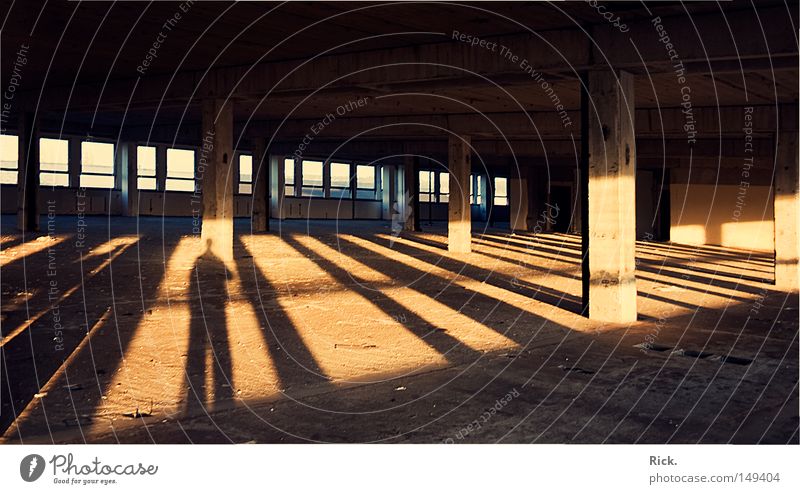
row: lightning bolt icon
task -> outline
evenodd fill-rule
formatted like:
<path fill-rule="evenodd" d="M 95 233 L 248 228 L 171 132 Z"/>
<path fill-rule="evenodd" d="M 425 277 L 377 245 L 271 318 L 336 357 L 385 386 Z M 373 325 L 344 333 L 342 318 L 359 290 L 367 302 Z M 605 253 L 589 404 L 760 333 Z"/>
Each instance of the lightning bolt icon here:
<path fill-rule="evenodd" d="M 32 457 L 30 462 L 29 469 L 29 478 L 33 476 L 32 475 L 38 463 L 38 461 L 36 457 Z"/>

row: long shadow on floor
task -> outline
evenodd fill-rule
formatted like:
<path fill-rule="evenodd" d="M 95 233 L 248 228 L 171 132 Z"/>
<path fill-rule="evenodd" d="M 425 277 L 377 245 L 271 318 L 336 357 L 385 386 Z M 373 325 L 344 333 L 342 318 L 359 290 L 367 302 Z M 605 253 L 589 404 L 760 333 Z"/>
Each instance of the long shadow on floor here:
<path fill-rule="evenodd" d="M 472 265 L 467 266 L 462 262 L 456 261 L 442 256 L 437 262 L 436 265 L 454 274 L 465 277 L 525 296 L 580 315 L 582 310 L 580 298 L 562 291 L 541 285 L 529 283 L 514 277 L 499 274 L 494 271 Z M 396 241 L 392 246 L 392 249 L 409 256 L 419 259 L 431 253 L 422 249 Z M 381 243 L 382 238 L 373 236 L 365 239 L 383 247 Z M 520 265 L 519 261 L 508 259 L 507 261 Z"/>
<path fill-rule="evenodd" d="M 143 250 L 140 241 L 136 240 L 126 248 L 118 245 L 106 254 L 90 256 L 92 249 L 111 238 L 123 235 L 139 235 L 138 224 L 132 219 L 109 225 L 104 218 L 90 217 L 85 219 L 87 236 L 80 249 L 72 243 L 61 245 L 55 254 L 58 270 L 57 281 L 62 299 L 57 302 L 47 300 L 47 290 L 43 291 L 41 301 L 30 300 L 29 305 L 45 309 L 46 313 L 23 333 L 5 344 L 2 350 L 3 380 L 2 385 L 5 391 L 0 428 L 8 435 L 9 426 L 14 425 L 16 430 L 5 439 L 25 439 L 29 436 L 52 433 L 54 429 L 77 427 L 82 432 L 82 426 L 89 423 L 92 412 L 102 403 L 107 390 L 113 385 L 109 381 L 122 360 L 128 346 L 145 314 L 157 300 L 147 287 L 159 285 L 164 275 L 164 260 L 170 257 L 173 245 L 164 241 L 163 259 L 154 262 L 155 254 L 150 250 Z M 24 269 L 27 281 L 48 284 L 48 254 L 46 250 L 30 256 Z M 57 233 L 74 228 L 74 218 L 60 217 Z M 59 348 L 54 340 L 55 316 L 63 329 Z M 50 391 L 44 397 L 33 397 L 49 381 Z M 31 414 L 21 419 L 16 417 L 31 404 Z M 75 287 L 74 292 L 65 297 L 67 287 Z M 115 267 L 120 274 L 115 282 L 113 275 Z M 49 415 L 46 406 L 55 403 Z M 81 265 L 74 257 L 85 258 Z"/>
<path fill-rule="evenodd" d="M 232 369 L 225 304 L 227 300 L 226 291 L 226 282 L 230 275 L 223 261 L 213 254 L 209 248 L 203 256 L 198 257 L 193 267 L 189 293 L 190 325 L 186 369 L 186 386 L 188 393 L 185 408 L 187 414 L 192 415 L 213 410 L 215 404 L 232 399 Z"/>
<path fill-rule="evenodd" d="M 407 279 L 418 280 L 407 286 L 419 293 L 433 298 L 441 303 L 500 334 L 504 335 L 524 346 L 528 345 L 537 334 L 527 334 L 523 336 L 511 334 L 508 329 L 491 321 L 492 314 L 498 309 L 505 314 L 517 314 L 521 317 L 527 313 L 535 316 L 550 328 L 567 332 L 571 329 L 524 309 L 513 306 L 504 301 L 476 291 L 452 285 L 452 280 L 426 272 L 402 262 L 397 262 L 385 256 L 372 251 L 340 237 L 338 241 L 343 253 L 378 271 L 398 279 Z M 471 276 L 462 272 L 464 264 L 443 258 L 441 266 L 452 272 L 481 281 L 484 278 Z M 411 255 L 428 254 L 424 251 L 408 246 L 400 246 L 396 242 L 393 246 Z M 446 294 L 442 291 L 432 295 L 433 290 L 426 285 L 442 285 L 450 287 L 450 292 Z M 492 285 L 510 292 L 515 290 L 509 285 L 498 283 Z M 488 312 L 484 310 L 476 310 L 476 305 L 487 305 L 493 307 Z M 367 238 L 366 240 L 385 248 L 377 238 Z M 492 273 L 484 269 L 482 274 L 488 278 Z M 460 293 L 453 292 L 457 288 Z"/>
<path fill-rule="evenodd" d="M 353 290 L 386 314 L 391 317 L 397 314 L 410 314 L 410 318 L 407 322 L 406 328 L 444 357 L 451 361 L 465 360 L 470 361 L 480 357 L 480 353 L 465 346 L 457 339 L 444 332 L 438 330 L 429 322 L 409 308 L 382 294 L 376 298 L 376 292 L 367 288 L 368 282 L 361 279 L 330 261 L 322 257 L 303 245 L 290 235 L 286 235 L 282 239 L 301 254 L 310 259 L 336 279 L 341 284 L 350 286 Z M 359 258 L 360 263 L 365 261 Z"/>
<path fill-rule="evenodd" d="M 330 379 L 323 371 L 320 365 L 302 339 L 291 320 L 280 306 L 276 288 L 268 281 L 255 261 L 255 256 L 242 244 L 240 237 L 235 237 L 235 249 L 248 255 L 237 257 L 237 270 L 244 290 L 261 326 L 265 345 L 280 380 L 280 386 L 284 394 L 292 396 L 294 392 L 308 386 L 324 384 L 330 387 Z"/>

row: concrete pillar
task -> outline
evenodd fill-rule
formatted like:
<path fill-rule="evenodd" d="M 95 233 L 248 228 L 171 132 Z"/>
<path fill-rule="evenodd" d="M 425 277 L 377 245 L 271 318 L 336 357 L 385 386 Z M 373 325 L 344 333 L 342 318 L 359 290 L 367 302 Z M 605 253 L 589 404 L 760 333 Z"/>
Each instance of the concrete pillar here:
<path fill-rule="evenodd" d="M 68 147 L 68 182 L 70 187 L 75 188 L 80 187 L 80 177 L 82 169 L 82 139 L 78 137 L 67 138 L 69 142 Z"/>
<path fill-rule="evenodd" d="M 233 261 L 233 192 L 230 180 L 231 172 L 230 168 L 233 164 L 233 119 L 232 102 L 221 99 L 208 99 L 203 101 L 202 110 L 202 137 L 204 145 L 211 144 L 208 162 L 203 173 L 202 188 L 203 214 L 201 238 L 205 254 L 215 256 L 224 262 L 228 263 Z"/>
<path fill-rule="evenodd" d="M 270 157 L 267 152 L 265 139 L 259 137 L 254 140 L 253 153 L 253 171 L 252 216 L 251 220 L 253 232 L 265 232 L 269 231 L 269 193 Z"/>
<path fill-rule="evenodd" d="M 403 230 L 410 231 L 420 231 L 419 204 L 419 168 L 418 157 L 407 154 L 404 158 L 403 173 L 403 187 L 401 203 L 401 215 L 403 219 Z"/>
<path fill-rule="evenodd" d="M 485 176 L 484 200 L 486 205 L 485 219 L 489 227 L 494 226 L 494 215 L 493 211 L 494 207 L 494 174 L 488 171 Z"/>
<path fill-rule="evenodd" d="M 156 190 L 161 191 L 165 191 L 166 178 L 167 172 L 167 146 L 163 145 L 156 145 Z"/>
<path fill-rule="evenodd" d="M 470 138 L 466 136 L 456 136 L 450 135 L 448 141 L 449 196 L 448 209 L 448 251 L 456 253 L 471 253 L 471 210 L 469 202 L 469 185 L 471 166 L 471 155 Z"/>
<path fill-rule="evenodd" d="M 38 206 L 39 184 L 39 138 L 33 113 L 24 113 L 19 116 L 18 157 L 18 174 L 17 197 L 18 204 L 17 223 L 18 229 L 24 232 L 39 231 L 39 210 Z"/>
<path fill-rule="evenodd" d="M 302 159 L 298 158 L 294 158 L 294 197 L 301 197 L 302 195 L 303 180 L 302 165 Z"/>
<path fill-rule="evenodd" d="M 286 216 L 284 211 L 285 193 L 285 157 L 277 155 L 269 155 L 269 170 L 270 180 L 269 180 L 271 192 L 270 197 L 271 213 L 271 217 L 282 221 Z"/>
<path fill-rule="evenodd" d="M 512 232 L 521 232 L 528 231 L 529 201 L 529 189 L 528 168 L 521 164 L 518 169 L 516 165 L 512 165 L 509 180 L 510 207 L 509 212 L 510 216 L 509 220 L 510 224 L 510 228 Z"/>
<path fill-rule="evenodd" d="M 800 239 L 798 234 L 800 225 L 800 204 L 798 200 L 798 137 L 796 132 L 781 132 L 776 135 L 777 144 L 773 200 L 774 204 L 775 279 L 776 288 L 786 291 L 798 291 L 798 266 Z"/>
<path fill-rule="evenodd" d="M 397 166 L 393 165 L 383 165 L 381 169 L 382 177 L 381 181 L 382 185 L 382 219 L 387 220 L 391 220 L 396 219 L 396 215 L 400 214 L 400 208 L 398 194 Z"/>
<path fill-rule="evenodd" d="M 139 211 L 138 204 L 139 195 L 138 191 L 137 170 L 137 144 L 132 142 L 130 143 L 121 143 L 117 154 L 119 161 L 119 177 L 121 192 L 122 212 L 123 216 L 137 216 Z"/>
<path fill-rule="evenodd" d="M 581 166 L 579 166 L 574 170 L 573 177 L 573 182 L 576 196 L 575 209 L 573 212 L 573 229 L 577 232 L 583 232 L 583 202 L 584 204 L 583 198 L 585 194 L 583 187 L 583 182 L 581 170 Z"/>
<path fill-rule="evenodd" d="M 582 91 L 582 119 L 583 163 L 587 194 L 583 198 L 588 210 L 582 229 L 584 306 L 590 319 L 618 323 L 634 322 L 637 318 L 635 264 L 635 182 L 634 83 L 632 74 L 621 71 L 592 71 L 585 80 L 588 91 Z"/>

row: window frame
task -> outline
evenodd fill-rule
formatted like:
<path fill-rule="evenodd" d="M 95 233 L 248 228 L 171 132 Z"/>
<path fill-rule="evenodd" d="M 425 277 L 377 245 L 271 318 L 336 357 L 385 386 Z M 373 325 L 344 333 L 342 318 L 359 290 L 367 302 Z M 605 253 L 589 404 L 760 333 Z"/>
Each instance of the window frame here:
<path fill-rule="evenodd" d="M 13 137 L 16 143 L 16 159 L 14 162 L 14 167 L 7 166 L 5 163 L 10 163 L 7 161 L 0 160 L 0 184 L 5 185 L 17 185 L 19 178 L 19 136 L 14 134 L 0 134 L 3 137 Z M 14 180 L 8 182 L 2 181 L 2 176 L 12 172 L 13 172 Z"/>
<path fill-rule="evenodd" d="M 166 147 L 165 153 L 164 178 L 164 192 L 177 193 L 189 193 L 193 194 L 197 192 L 197 160 L 198 150 L 191 147 L 174 146 L 170 147 Z M 170 176 L 169 162 L 170 164 L 169 156 L 171 150 L 188 151 L 192 153 L 192 178 Z M 192 182 L 192 190 L 169 189 L 169 185 L 170 181 L 178 181 L 178 183 L 188 182 Z"/>
<path fill-rule="evenodd" d="M 509 182 L 507 177 L 495 176 L 493 179 L 494 190 L 493 191 L 493 201 L 492 199 L 493 206 L 509 206 L 509 189 L 508 191 Z M 497 193 L 498 189 L 498 180 L 505 180 L 505 195 L 500 195 Z M 502 199 L 505 201 L 502 204 L 498 203 L 498 199 Z"/>
<path fill-rule="evenodd" d="M 436 178 L 434 170 L 418 170 L 417 177 L 418 182 L 417 186 L 418 201 L 421 203 L 430 203 L 435 202 L 435 193 L 436 189 L 435 182 Z M 423 191 L 423 181 L 422 179 L 424 173 L 428 176 L 427 184 L 428 182 L 428 189 Z M 427 196 L 427 199 L 423 199 L 423 196 Z"/>
<path fill-rule="evenodd" d="M 328 193 L 330 198 L 341 200 L 345 199 L 349 200 L 353 198 L 352 184 L 354 179 L 353 170 L 353 162 L 342 160 L 330 161 L 328 164 Z M 333 185 L 333 171 L 334 165 L 342 165 L 347 167 L 347 185 L 345 186 Z M 336 191 L 337 195 L 334 194 Z"/>
<path fill-rule="evenodd" d="M 481 206 L 483 201 L 483 189 L 481 184 L 482 180 L 482 176 L 479 174 L 472 174 L 470 182 L 470 204 L 474 206 Z"/>
<path fill-rule="evenodd" d="M 40 135 L 38 138 L 39 154 L 38 158 L 39 162 L 39 182 L 40 186 L 49 187 L 53 188 L 58 187 L 68 188 L 72 186 L 70 178 L 70 153 L 73 144 L 71 139 L 65 136 L 53 137 L 49 135 Z M 63 164 L 66 170 L 44 170 L 41 151 L 42 147 L 42 140 L 61 141 L 66 142 L 67 150 L 65 163 L 46 163 L 49 165 L 59 165 Z M 64 178 L 66 183 L 47 183 L 42 179 L 45 175 Z"/>
<path fill-rule="evenodd" d="M 284 157 L 283 167 L 284 166 L 283 180 L 284 192 L 284 197 L 297 197 L 296 192 L 296 179 L 297 181 L 296 172 L 296 162 L 294 156 Z M 292 170 L 291 176 L 292 180 L 291 182 L 287 181 L 287 172 L 286 174 L 287 167 Z"/>
<path fill-rule="evenodd" d="M 373 201 L 377 200 L 377 178 L 378 166 L 371 164 L 354 164 L 355 171 L 354 175 L 355 187 L 355 198 L 358 200 L 369 200 Z M 368 188 L 358 186 L 358 170 L 363 167 L 368 167 L 372 169 L 372 186 Z M 366 191 L 371 192 L 371 197 L 359 197 L 359 192 Z"/>
<path fill-rule="evenodd" d="M 137 144 L 136 147 L 136 182 L 137 190 L 156 191 L 158 188 L 157 178 L 158 162 L 158 146 L 146 144 Z M 140 148 L 153 149 L 153 167 L 152 175 L 142 173 L 141 162 L 142 164 L 139 153 Z M 148 180 L 152 179 L 153 183 L 153 187 L 141 187 L 142 179 Z"/>
<path fill-rule="evenodd" d="M 248 152 L 237 152 L 237 173 L 238 181 L 236 189 L 236 193 L 239 195 L 253 195 L 254 175 L 254 157 L 252 153 Z M 246 181 L 242 179 L 242 165 L 241 161 L 242 157 L 250 157 L 250 180 Z M 242 192 L 242 185 L 248 186 L 249 191 L 245 192 Z"/>
<path fill-rule="evenodd" d="M 449 187 L 449 172 L 445 171 L 436 171 L 436 178 L 437 181 L 436 186 L 436 202 L 439 203 L 445 204 L 449 203 L 449 198 L 450 194 Z M 447 182 L 447 192 L 445 193 L 442 192 L 442 184 Z M 448 200 L 442 200 L 442 196 L 446 196 Z M 446 175 L 446 179 L 443 183 L 443 177 L 444 179 Z"/>
<path fill-rule="evenodd" d="M 300 163 L 300 197 L 311 198 L 325 198 L 325 159 L 308 158 L 303 158 Z M 320 165 L 319 185 L 306 183 L 305 164 L 307 163 L 319 163 Z M 306 188 L 311 189 L 311 193 L 306 193 Z"/>

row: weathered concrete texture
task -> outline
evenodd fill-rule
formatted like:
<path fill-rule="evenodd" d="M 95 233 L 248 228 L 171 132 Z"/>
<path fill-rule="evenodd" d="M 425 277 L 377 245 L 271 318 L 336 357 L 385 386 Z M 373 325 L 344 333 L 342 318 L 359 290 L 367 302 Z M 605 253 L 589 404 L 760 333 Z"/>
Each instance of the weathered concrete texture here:
<path fill-rule="evenodd" d="M 202 178 L 202 194 L 203 214 L 201 239 L 202 243 L 202 251 L 227 263 L 233 261 L 233 182 L 231 174 L 233 164 L 233 119 L 232 102 L 220 99 L 208 99 L 203 102 L 203 119 L 202 148 L 199 162 L 203 167 L 198 166 L 198 173 Z M 207 157 L 207 162 L 203 162 L 203 157 Z"/>
<path fill-rule="evenodd" d="M 529 209 L 529 168 L 524 166 L 517 168 L 512 165 L 509 181 L 509 201 L 510 227 L 512 231 L 519 231 L 523 232 L 528 231 Z"/>
<path fill-rule="evenodd" d="M 588 316 L 594 320 L 621 323 L 636 321 L 637 316 L 635 270 L 636 213 L 635 190 L 635 141 L 633 129 L 634 77 L 628 72 L 594 71 L 588 75 L 588 105 L 581 110 L 588 113 L 588 156 L 588 253 L 589 277 L 583 281 L 588 284 Z"/>
<path fill-rule="evenodd" d="M 296 442 L 300 441 L 481 442 L 614 442 L 797 443 L 798 296 L 772 289 L 772 258 L 731 249 L 648 243 L 637 244 L 640 320 L 626 326 L 602 324 L 580 317 L 580 239 L 570 234 L 509 235 L 504 224 L 474 236 L 472 254 L 449 254 L 445 224 L 435 224 L 423 234 L 394 235 L 389 222 L 284 221 L 280 234 L 251 235 L 248 220 L 237 221 L 234 265 L 199 257 L 190 219 L 119 218 L 109 225 L 106 218 L 87 218 L 85 245 L 75 244 L 77 217 L 57 217 L 55 236 L 25 241 L 17 234 L 2 237 L 4 393 L 10 389 L 13 399 L 3 401 L 0 426 L 4 442 Z M 59 261 L 55 276 L 48 275 L 46 259 L 53 254 Z M 58 284 L 57 300 L 49 300 L 50 282 Z M 59 307 L 58 341 L 52 303 Z M 485 423 L 480 417 L 493 406 L 496 412 Z M 13 225 L 14 217 L 4 216 L 2 226 Z"/>
<path fill-rule="evenodd" d="M 783 132 L 777 135 L 777 150 L 775 166 L 774 204 L 775 220 L 775 284 L 777 288 L 789 291 L 798 291 L 798 261 L 800 261 L 800 197 L 798 193 L 798 137 L 796 132 Z"/>
<path fill-rule="evenodd" d="M 270 154 L 269 159 L 270 189 L 270 204 L 271 208 L 270 217 L 277 219 L 285 219 L 286 215 L 284 206 L 285 198 L 285 164 L 283 156 L 275 155 Z"/>
<path fill-rule="evenodd" d="M 402 229 L 406 231 L 420 231 L 419 196 L 419 175 L 418 158 L 414 156 L 408 155 L 404 157 L 403 174 L 403 195 L 400 212 L 403 226 Z"/>
<path fill-rule="evenodd" d="M 471 210 L 469 198 L 471 163 L 471 153 L 470 138 L 466 136 L 456 136 L 450 135 L 448 139 L 449 198 L 448 205 L 448 251 L 455 253 L 469 253 L 471 249 Z"/>
<path fill-rule="evenodd" d="M 137 159 L 137 143 L 131 142 L 121 143 L 117 152 L 117 159 L 119 160 L 116 164 L 121 187 L 121 192 L 122 212 L 123 216 L 137 216 L 139 209 L 138 172 Z"/>
<path fill-rule="evenodd" d="M 270 161 L 266 146 L 266 142 L 264 138 L 258 138 L 254 140 L 253 153 L 253 179 L 252 210 L 251 214 L 252 228 L 254 232 L 265 232 L 269 230 L 270 205 L 268 201 L 269 191 Z"/>

